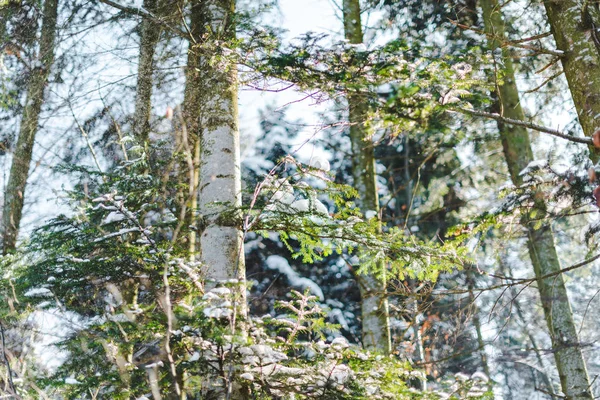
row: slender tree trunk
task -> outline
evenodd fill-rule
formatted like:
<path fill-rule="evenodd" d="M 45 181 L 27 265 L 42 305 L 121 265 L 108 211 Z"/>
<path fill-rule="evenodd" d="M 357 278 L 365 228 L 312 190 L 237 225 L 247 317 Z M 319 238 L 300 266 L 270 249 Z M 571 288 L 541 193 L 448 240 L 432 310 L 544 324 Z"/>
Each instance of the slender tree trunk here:
<path fill-rule="evenodd" d="M 241 313 L 245 307 L 245 273 L 240 210 L 241 200 L 240 151 L 238 123 L 237 67 L 228 57 L 227 46 L 235 37 L 235 29 L 233 19 L 235 4 L 234 0 L 205 0 L 198 3 L 203 26 L 208 26 L 208 37 L 201 45 L 196 47 L 199 55 L 198 78 L 207 89 L 201 93 L 201 111 L 199 125 L 201 152 L 199 196 L 198 208 L 203 220 L 203 229 L 200 240 L 201 256 L 208 280 L 207 287 L 213 286 L 216 281 L 236 279 L 240 282 L 238 309 Z"/>
<path fill-rule="evenodd" d="M 363 212 L 372 211 L 379 213 L 379 203 L 376 182 L 374 147 L 364 126 L 368 106 L 360 94 L 348 94 L 350 137 L 352 148 L 352 170 L 355 188 L 359 191 L 358 205 Z M 385 354 L 391 353 L 391 343 L 388 304 L 385 282 L 372 275 L 362 275 L 358 277 L 362 300 L 361 308 L 362 316 L 362 335 L 363 345 L 366 349 L 379 351 Z M 359 44 L 363 41 L 359 0 L 343 0 L 343 14 L 345 37 L 350 43 Z M 382 269 L 386 267 L 382 264 L 378 267 Z"/>
<path fill-rule="evenodd" d="M 201 35 L 204 27 L 203 22 L 202 9 L 200 6 L 201 1 L 193 1 L 191 5 L 191 15 L 189 27 L 190 33 L 186 71 L 186 81 L 184 93 L 183 112 L 183 123 L 190 139 L 190 148 L 193 152 L 193 166 L 194 170 L 192 179 L 189 183 L 192 196 L 189 206 L 189 226 L 198 227 L 198 202 L 199 170 L 201 150 L 201 145 L 199 128 L 198 124 L 200 119 L 201 111 L 201 99 L 204 92 L 202 82 L 199 75 L 201 58 L 197 51 L 198 44 L 201 42 Z M 196 230 L 192 229 L 189 236 L 189 249 L 190 257 L 196 258 L 198 249 L 198 241 Z"/>
<path fill-rule="evenodd" d="M 204 22 L 203 10 L 201 6 L 202 0 L 195 0 L 191 2 L 189 30 L 190 36 L 189 40 L 187 61 L 185 73 L 186 81 L 184 92 L 183 115 L 186 126 L 190 136 L 195 137 L 199 135 L 198 127 L 201 111 L 202 82 L 199 75 L 201 63 L 201 57 L 198 47 L 201 42 L 201 38 L 204 28 Z"/>
<path fill-rule="evenodd" d="M 571 0 L 545 0 L 544 3 L 549 23 L 558 49 L 564 52 L 561 62 L 577 112 L 580 123 L 586 136 L 591 137 L 596 130 L 600 129 L 600 30 L 600 9 L 597 1 L 585 0 L 581 1 Z M 595 164 L 600 159 L 600 149 L 590 147 L 590 157 Z"/>
<path fill-rule="evenodd" d="M 133 128 L 136 138 L 143 143 L 147 140 L 150 130 L 151 98 L 153 90 L 154 55 L 161 32 L 160 26 L 149 19 L 143 18 L 141 22 L 140 31 L 140 39 L 137 83 L 136 90 L 135 111 L 134 115 Z M 143 8 L 157 16 L 158 4 L 158 0 L 143 0 Z"/>
<path fill-rule="evenodd" d="M 529 216 L 524 215 L 522 222 L 527 232 L 529 253 L 537 277 L 541 300 L 551 340 L 563 392 L 570 399 L 592 399 L 590 382 L 580 345 L 574 320 L 562 274 L 543 279 L 540 277 L 560 271 L 561 267 L 556 251 L 550 222 L 545 222 L 537 228 Z M 523 178 L 519 173 L 534 159 L 527 130 L 521 127 L 508 127 L 499 123 L 499 128 L 508 167 L 514 186 L 523 185 Z M 502 113 L 505 117 L 523 120 L 524 114 L 520 105 L 519 93 L 515 81 L 514 69 L 508 48 L 502 47 L 502 61 L 504 65 L 504 83 L 498 86 L 499 105 Z M 481 0 L 486 31 L 501 39 L 505 37 L 505 27 L 497 0 Z M 537 218 L 544 218 L 546 214 L 546 207 L 542 196 L 534 195 L 534 208 L 538 213 Z M 490 40 L 490 47 L 499 48 L 499 40 Z"/>
<path fill-rule="evenodd" d="M 15 250 L 20 226 L 25 195 L 25 191 L 36 133 L 39 127 L 39 118 L 44 98 L 45 87 L 47 86 L 51 68 L 54 62 L 54 57 L 58 7 L 58 0 L 46 0 L 43 5 L 42 24 L 39 42 L 38 62 L 35 69 L 31 73 L 31 77 L 27 88 L 26 103 L 23 110 L 17 143 L 13 158 L 10 174 L 4 200 L 3 219 L 3 255 Z"/>

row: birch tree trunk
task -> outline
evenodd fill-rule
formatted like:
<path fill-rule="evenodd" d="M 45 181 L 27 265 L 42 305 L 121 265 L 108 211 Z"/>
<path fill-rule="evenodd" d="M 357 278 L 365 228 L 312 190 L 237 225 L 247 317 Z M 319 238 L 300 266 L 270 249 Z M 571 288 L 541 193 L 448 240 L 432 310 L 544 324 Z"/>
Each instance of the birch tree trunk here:
<path fill-rule="evenodd" d="M 534 223 L 528 215 L 523 215 L 522 222 L 528 234 L 528 247 L 535 274 L 538 278 L 538 287 L 545 316 L 563 392 L 570 399 L 592 399 L 590 383 L 565 285 L 563 275 L 559 274 L 543 279 L 541 277 L 560 271 L 561 267 L 557 254 L 550 222 L 545 222 L 539 227 L 535 227 Z M 509 127 L 499 123 L 499 128 L 508 168 L 514 185 L 519 186 L 523 184 L 523 178 L 519 173 L 534 159 L 528 133 L 525 128 L 513 126 Z M 498 88 L 499 106 L 504 117 L 524 120 L 524 114 L 520 102 L 511 55 L 507 47 L 502 47 L 502 60 L 504 67 L 504 81 Z M 505 36 L 505 27 L 497 0 L 481 0 L 486 32 L 494 35 L 495 39 L 490 40 L 490 47 L 494 49 L 500 47 L 500 42 Z M 538 213 L 537 218 L 546 217 L 546 207 L 542 196 L 534 195 L 534 209 Z"/>
<path fill-rule="evenodd" d="M 154 57 L 156 46 L 160 37 L 161 31 L 160 27 L 151 20 L 143 17 L 140 28 L 140 39 L 137 81 L 134 120 L 133 128 L 135 136 L 142 144 L 148 139 L 150 128 L 151 99 L 153 88 Z M 155 15 L 158 9 L 158 0 L 143 0 L 143 8 Z"/>
<path fill-rule="evenodd" d="M 237 68 L 234 62 L 229 59 L 230 53 L 227 47 L 235 37 L 235 27 L 233 21 L 235 6 L 234 0 L 206 0 L 198 3 L 198 14 L 202 19 L 201 25 L 208 28 L 207 37 L 197 49 L 199 56 L 198 78 L 205 89 L 201 94 L 201 111 L 199 123 L 201 154 L 198 209 L 203 219 L 203 228 L 200 239 L 201 260 L 206 270 L 207 286 L 213 286 L 214 282 L 235 279 L 240 282 L 238 311 L 243 313 L 245 306 L 245 273 L 240 210 L 241 200 L 240 149 L 238 123 Z"/>
<path fill-rule="evenodd" d="M 15 250 L 20 227 L 24 202 L 26 183 L 29 176 L 29 170 L 35 138 L 39 128 L 39 118 L 44 99 L 45 88 L 48 83 L 49 74 L 54 61 L 54 57 L 58 7 L 58 0 L 46 0 L 43 5 L 42 22 L 36 66 L 31 72 L 31 76 L 27 89 L 26 100 L 21 119 L 19 135 L 13 157 L 8 183 L 6 189 L 4 202 L 2 228 L 3 246 L 3 255 Z"/>
<path fill-rule="evenodd" d="M 600 30 L 600 9 L 597 1 L 555 0 L 545 0 L 544 5 L 557 48 L 565 53 L 560 59 L 578 115 L 580 123 L 586 136 L 591 137 L 596 130 L 600 129 Z M 596 164 L 600 157 L 600 150 L 590 146 L 590 158 Z"/>
<path fill-rule="evenodd" d="M 350 94 L 348 96 L 350 131 L 350 137 L 352 149 L 352 171 L 355 187 L 359 193 L 359 198 L 357 202 L 362 212 L 374 211 L 379 215 L 379 203 L 376 182 L 374 147 L 364 126 L 368 106 L 360 94 Z M 372 275 L 362 275 L 357 277 L 361 293 L 362 336 L 363 346 L 369 350 L 376 350 L 386 354 L 391 353 L 391 344 L 388 303 L 385 282 Z M 359 0 L 343 0 L 343 14 L 345 37 L 350 43 L 359 44 L 363 41 Z M 384 269 L 384 264 L 378 267 Z"/>

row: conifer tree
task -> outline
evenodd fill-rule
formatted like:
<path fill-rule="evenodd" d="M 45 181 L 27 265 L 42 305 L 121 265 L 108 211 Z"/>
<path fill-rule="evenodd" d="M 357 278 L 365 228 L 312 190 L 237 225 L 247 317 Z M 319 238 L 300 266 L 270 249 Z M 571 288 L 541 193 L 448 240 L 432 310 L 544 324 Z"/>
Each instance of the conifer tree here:
<path fill-rule="evenodd" d="M 529 253 L 537 280 L 541 299 L 563 392 L 569 399 L 589 399 L 593 398 L 588 374 L 570 304 L 556 249 L 551 223 L 546 220 L 547 210 L 542 196 L 540 192 L 532 194 L 533 208 L 525 211 L 521 221 L 527 233 Z M 518 187 L 524 183 L 524 178 L 522 173 L 534 159 L 527 128 L 498 123 L 507 164 L 513 184 Z M 519 94 L 515 79 L 515 73 L 510 51 L 507 47 L 502 47 L 502 63 L 504 67 L 504 78 L 497 86 L 498 108 L 502 110 L 502 115 L 508 118 L 524 121 L 525 116 L 520 103 Z M 501 42 L 505 37 L 505 26 L 498 1 L 493 0 L 481 0 L 486 33 L 490 34 L 489 46 L 493 49 L 499 48 Z M 541 225 L 536 223 L 535 216 L 542 221 Z"/>

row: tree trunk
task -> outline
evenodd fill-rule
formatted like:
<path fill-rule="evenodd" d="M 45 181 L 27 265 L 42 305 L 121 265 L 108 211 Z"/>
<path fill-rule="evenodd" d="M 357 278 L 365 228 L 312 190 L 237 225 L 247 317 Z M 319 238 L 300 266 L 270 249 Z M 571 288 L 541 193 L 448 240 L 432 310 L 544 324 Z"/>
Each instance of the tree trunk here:
<path fill-rule="evenodd" d="M 236 279 L 240 284 L 238 296 L 238 311 L 243 313 L 245 306 L 245 273 L 240 210 L 241 200 L 240 151 L 238 123 L 237 68 L 234 62 L 228 59 L 227 45 L 235 38 L 235 27 L 233 21 L 235 6 L 234 0 L 211 0 L 199 2 L 198 7 L 202 20 L 201 25 L 208 27 L 207 37 L 201 45 L 196 47 L 199 55 L 198 79 L 206 89 L 201 92 L 201 112 L 199 122 L 201 153 L 199 195 L 198 209 L 203 219 L 203 228 L 200 239 L 201 259 L 206 270 L 207 287 L 214 286 L 215 282 Z"/>
<path fill-rule="evenodd" d="M 133 129 L 135 136 L 142 144 L 147 141 L 150 129 L 151 99 L 153 88 L 154 56 L 156 47 L 160 37 L 161 31 L 160 26 L 149 19 L 143 18 L 141 22 L 140 31 L 140 39 L 137 83 Z M 158 0 L 143 0 L 143 8 L 155 15 L 157 14 L 158 6 Z"/>
<path fill-rule="evenodd" d="M 584 134 L 590 138 L 600 127 L 600 30 L 600 10 L 597 2 L 586 0 L 581 2 L 574 0 L 547 0 L 543 2 L 545 6 L 549 23 L 558 49 L 564 52 L 561 62 Z M 590 158 L 596 164 L 600 157 L 600 150 L 590 146 Z"/>
<path fill-rule="evenodd" d="M 25 195 L 25 191 L 36 133 L 39 127 L 39 118 L 44 98 L 45 89 L 54 60 L 55 41 L 57 24 L 58 0 L 45 0 L 43 8 L 42 23 L 36 67 L 31 72 L 31 77 L 27 87 L 26 102 L 23 111 L 17 143 L 13 157 L 9 178 L 5 194 L 3 214 L 3 255 L 15 250 L 19 232 Z"/>
<path fill-rule="evenodd" d="M 197 52 L 198 42 L 200 44 L 203 27 L 203 22 L 202 9 L 200 6 L 201 1 L 193 1 L 191 4 L 191 15 L 189 27 L 190 35 L 188 49 L 188 54 L 185 74 L 186 78 L 182 111 L 183 125 L 182 129 L 186 129 L 188 138 L 190 139 L 190 149 L 193 167 L 193 175 L 189 183 L 191 196 L 188 215 L 189 220 L 188 225 L 194 227 L 198 227 L 198 202 L 199 170 L 201 147 L 200 135 L 198 123 L 200 119 L 201 111 L 201 99 L 204 92 L 199 73 L 201 56 Z M 192 259 L 196 258 L 198 249 L 198 240 L 196 230 L 192 229 L 189 235 L 189 252 Z"/>
<path fill-rule="evenodd" d="M 592 399 L 589 377 L 583 357 L 562 273 L 544 279 L 540 277 L 560 271 L 561 267 L 556 251 L 550 222 L 545 221 L 541 226 L 537 227 L 528 215 L 523 215 L 522 222 L 527 232 L 529 252 L 538 284 L 542 305 L 552 343 L 552 348 L 555 358 L 563 392 L 570 399 Z M 519 173 L 534 159 L 527 130 L 521 127 L 509 127 L 499 123 L 499 128 L 508 167 L 514 186 L 523 185 L 523 178 Z M 502 47 L 502 61 L 504 65 L 504 83 L 498 87 L 499 106 L 504 117 L 524 120 L 524 114 L 521 107 L 511 56 L 507 47 Z M 481 0 L 486 31 L 501 39 L 505 37 L 505 27 L 497 0 Z M 546 217 L 546 207 L 542 197 L 534 194 L 534 208 L 538 213 L 537 218 Z M 499 48 L 499 40 L 490 40 L 490 48 Z"/>
<path fill-rule="evenodd" d="M 379 214 L 379 203 L 376 182 L 374 146 L 364 125 L 368 105 L 360 94 L 350 94 L 348 96 L 350 131 L 350 137 L 352 149 L 352 172 L 355 186 L 359 194 L 358 204 L 362 212 L 373 211 Z M 391 353 L 391 343 L 388 304 L 385 282 L 372 275 L 358 275 L 362 301 L 361 307 L 362 321 L 362 336 L 363 346 L 369 350 L 376 350 L 386 354 Z M 345 37 L 351 43 L 360 45 L 363 41 L 359 0 L 343 0 L 343 14 Z M 383 270 L 386 267 L 382 264 L 378 266 Z"/>

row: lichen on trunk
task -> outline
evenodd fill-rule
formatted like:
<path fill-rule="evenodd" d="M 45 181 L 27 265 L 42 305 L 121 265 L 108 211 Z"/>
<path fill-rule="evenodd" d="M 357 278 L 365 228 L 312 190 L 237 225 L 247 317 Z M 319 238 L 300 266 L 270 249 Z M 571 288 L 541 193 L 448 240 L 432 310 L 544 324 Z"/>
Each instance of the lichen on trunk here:
<path fill-rule="evenodd" d="M 581 2 L 573 0 L 545 0 L 544 4 L 551 29 L 558 49 L 564 53 L 560 58 L 561 62 L 584 134 L 588 137 L 592 136 L 596 130 L 600 129 L 600 31 L 600 10 L 597 2 L 585 0 Z M 590 159 L 596 164 L 600 158 L 600 150 L 590 146 Z"/>
<path fill-rule="evenodd" d="M 58 0 L 46 0 L 43 5 L 41 30 L 37 57 L 38 65 L 32 73 L 28 84 L 26 98 L 21 120 L 19 134 L 13 156 L 9 179 L 5 192 L 2 226 L 3 248 L 3 255 L 15 250 L 21 222 L 26 188 L 35 139 L 39 129 L 39 119 L 50 72 L 54 63 L 55 53 L 55 43 L 57 24 Z"/>
<path fill-rule="evenodd" d="M 136 138 L 142 143 L 147 140 L 150 130 L 151 98 L 153 90 L 154 56 L 161 32 L 160 27 L 153 21 L 147 18 L 143 18 L 140 25 L 140 43 L 139 48 L 138 71 L 133 128 Z M 158 8 L 158 0 L 144 0 L 143 5 L 144 8 L 156 16 Z"/>
<path fill-rule="evenodd" d="M 240 211 L 241 201 L 240 147 L 238 126 L 237 71 L 235 63 L 231 58 L 234 49 L 228 49 L 235 37 L 234 15 L 235 5 L 234 0 L 213 0 L 198 2 L 198 15 L 202 18 L 207 30 L 204 42 L 196 48 L 199 59 L 198 78 L 205 90 L 201 93 L 199 126 L 201 154 L 198 210 L 203 219 L 200 237 L 200 257 L 206 271 L 207 287 L 212 287 L 217 281 L 237 280 L 239 288 L 236 294 L 239 315 L 245 314 L 245 271 Z"/>

